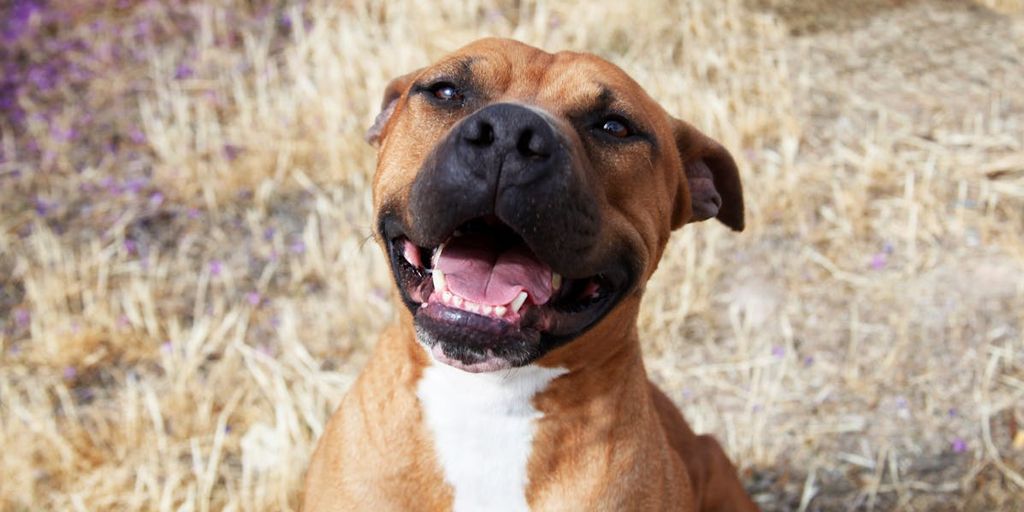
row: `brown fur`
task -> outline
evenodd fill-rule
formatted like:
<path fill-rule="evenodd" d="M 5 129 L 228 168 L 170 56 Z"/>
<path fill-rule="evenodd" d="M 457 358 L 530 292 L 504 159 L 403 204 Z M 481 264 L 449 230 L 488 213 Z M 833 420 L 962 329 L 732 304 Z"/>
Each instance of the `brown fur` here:
<path fill-rule="evenodd" d="M 510 40 L 484 39 L 446 57 L 436 64 L 392 81 L 368 140 L 381 143 L 374 185 L 374 207 L 404 209 L 413 178 L 428 154 L 463 114 L 433 111 L 405 94 L 413 83 L 470 67 L 475 86 L 489 94 L 488 102 L 515 101 L 540 107 L 557 117 L 585 169 L 604 218 L 601 240 L 609 247 L 627 246 L 644 265 L 635 291 L 585 334 L 539 359 L 537 365 L 569 369 L 534 398 L 535 407 L 542 412 L 528 465 L 527 501 L 535 510 L 601 510 L 750 511 L 758 509 L 746 495 L 728 458 L 713 438 L 695 435 L 669 399 L 647 380 L 635 323 L 645 282 L 654 271 L 673 229 L 687 222 L 715 216 L 734 229 L 742 229 L 742 194 L 735 165 L 725 149 L 686 123 L 673 119 L 619 68 L 593 55 L 566 52 L 551 54 Z M 384 333 L 370 361 L 328 425 L 307 474 L 305 510 L 448 510 L 453 497 L 436 459 L 415 392 L 419 376 L 429 361 L 412 333 L 412 315 L 403 309 L 397 326 Z M 655 137 L 654 148 L 643 145 L 615 147 L 589 146 L 566 121 L 571 113 L 589 108 L 603 89 L 613 90 L 621 108 Z M 691 169 L 710 173 L 709 181 L 691 188 L 686 176 Z M 693 195 L 709 192 L 721 195 L 721 208 Z M 700 218 L 694 218 L 694 202 L 701 201 Z"/>

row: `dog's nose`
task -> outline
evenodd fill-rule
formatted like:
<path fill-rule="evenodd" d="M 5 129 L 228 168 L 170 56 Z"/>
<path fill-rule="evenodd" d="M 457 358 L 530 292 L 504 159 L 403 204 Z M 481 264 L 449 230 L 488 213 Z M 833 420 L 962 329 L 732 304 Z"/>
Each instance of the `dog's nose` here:
<path fill-rule="evenodd" d="M 556 121 L 542 110 L 520 104 L 498 103 L 482 108 L 468 115 L 453 128 L 424 163 L 413 184 L 409 196 L 409 215 L 417 220 L 408 225 L 410 237 L 422 244 L 439 246 L 461 224 L 480 217 L 495 216 L 526 240 L 534 251 L 544 252 L 545 261 L 559 261 L 577 253 L 564 247 L 590 247 L 601 217 L 593 192 L 587 185 L 583 169 L 575 164 L 571 135 L 560 130 Z"/>
<path fill-rule="evenodd" d="M 461 126 L 460 139 L 464 158 L 476 160 L 480 163 L 496 163 L 497 165 L 472 166 L 482 173 L 501 171 L 514 174 L 507 179 L 517 180 L 541 177 L 532 175 L 543 174 L 553 154 L 559 146 L 555 131 L 544 117 L 530 108 L 513 104 L 496 104 L 484 108 L 468 117 Z"/>

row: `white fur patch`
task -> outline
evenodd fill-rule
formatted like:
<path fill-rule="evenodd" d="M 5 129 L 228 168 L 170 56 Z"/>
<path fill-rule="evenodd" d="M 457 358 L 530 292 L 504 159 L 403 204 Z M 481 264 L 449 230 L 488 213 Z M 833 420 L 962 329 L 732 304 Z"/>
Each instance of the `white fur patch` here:
<path fill-rule="evenodd" d="M 534 395 L 545 388 L 551 380 L 567 372 L 561 368 L 545 368 L 534 365 L 489 373 L 469 373 L 432 360 L 431 366 L 425 369 L 417 390 L 427 424 L 434 437 L 434 446 L 447 481 L 454 490 L 454 511 L 528 511 L 525 493 L 527 483 L 527 466 L 538 419 L 543 415 L 531 405 Z"/>

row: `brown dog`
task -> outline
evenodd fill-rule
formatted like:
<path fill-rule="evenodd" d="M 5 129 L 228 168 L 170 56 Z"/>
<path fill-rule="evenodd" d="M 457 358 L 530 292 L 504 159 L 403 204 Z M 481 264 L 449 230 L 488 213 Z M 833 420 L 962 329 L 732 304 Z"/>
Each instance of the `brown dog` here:
<path fill-rule="evenodd" d="M 325 429 L 306 478 L 305 510 L 594 510 L 755 511 L 730 462 L 714 438 L 695 435 L 668 398 L 646 379 L 635 322 L 646 282 L 654 271 L 672 230 L 690 222 L 715 217 L 735 230 L 743 229 L 743 205 L 738 173 L 732 157 L 721 145 L 665 111 L 619 68 L 595 56 L 568 52 L 553 54 L 510 40 L 485 38 L 427 67 L 396 79 L 387 87 L 381 112 L 367 137 L 381 146 L 373 190 L 378 238 L 389 258 L 403 304 L 398 324 L 383 335 L 370 361 Z"/>

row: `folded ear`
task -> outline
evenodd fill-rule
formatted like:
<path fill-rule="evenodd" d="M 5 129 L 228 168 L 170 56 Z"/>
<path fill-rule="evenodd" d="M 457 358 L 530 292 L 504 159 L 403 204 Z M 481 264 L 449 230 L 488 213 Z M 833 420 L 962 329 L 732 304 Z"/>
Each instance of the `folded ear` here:
<path fill-rule="evenodd" d="M 705 220 L 713 217 L 735 231 L 742 231 L 744 227 L 744 211 L 741 182 L 736 164 L 730 153 L 720 144 L 684 121 L 672 120 L 675 140 L 685 174 L 685 180 L 680 181 L 671 227 L 675 229 L 687 223 Z"/>
<path fill-rule="evenodd" d="M 411 85 L 414 79 L 418 74 L 420 69 L 398 77 L 390 81 L 385 90 L 379 113 L 376 117 L 374 122 L 367 131 L 365 135 L 366 141 L 372 145 L 378 146 L 380 142 L 385 128 L 397 105 L 398 101 Z"/>

